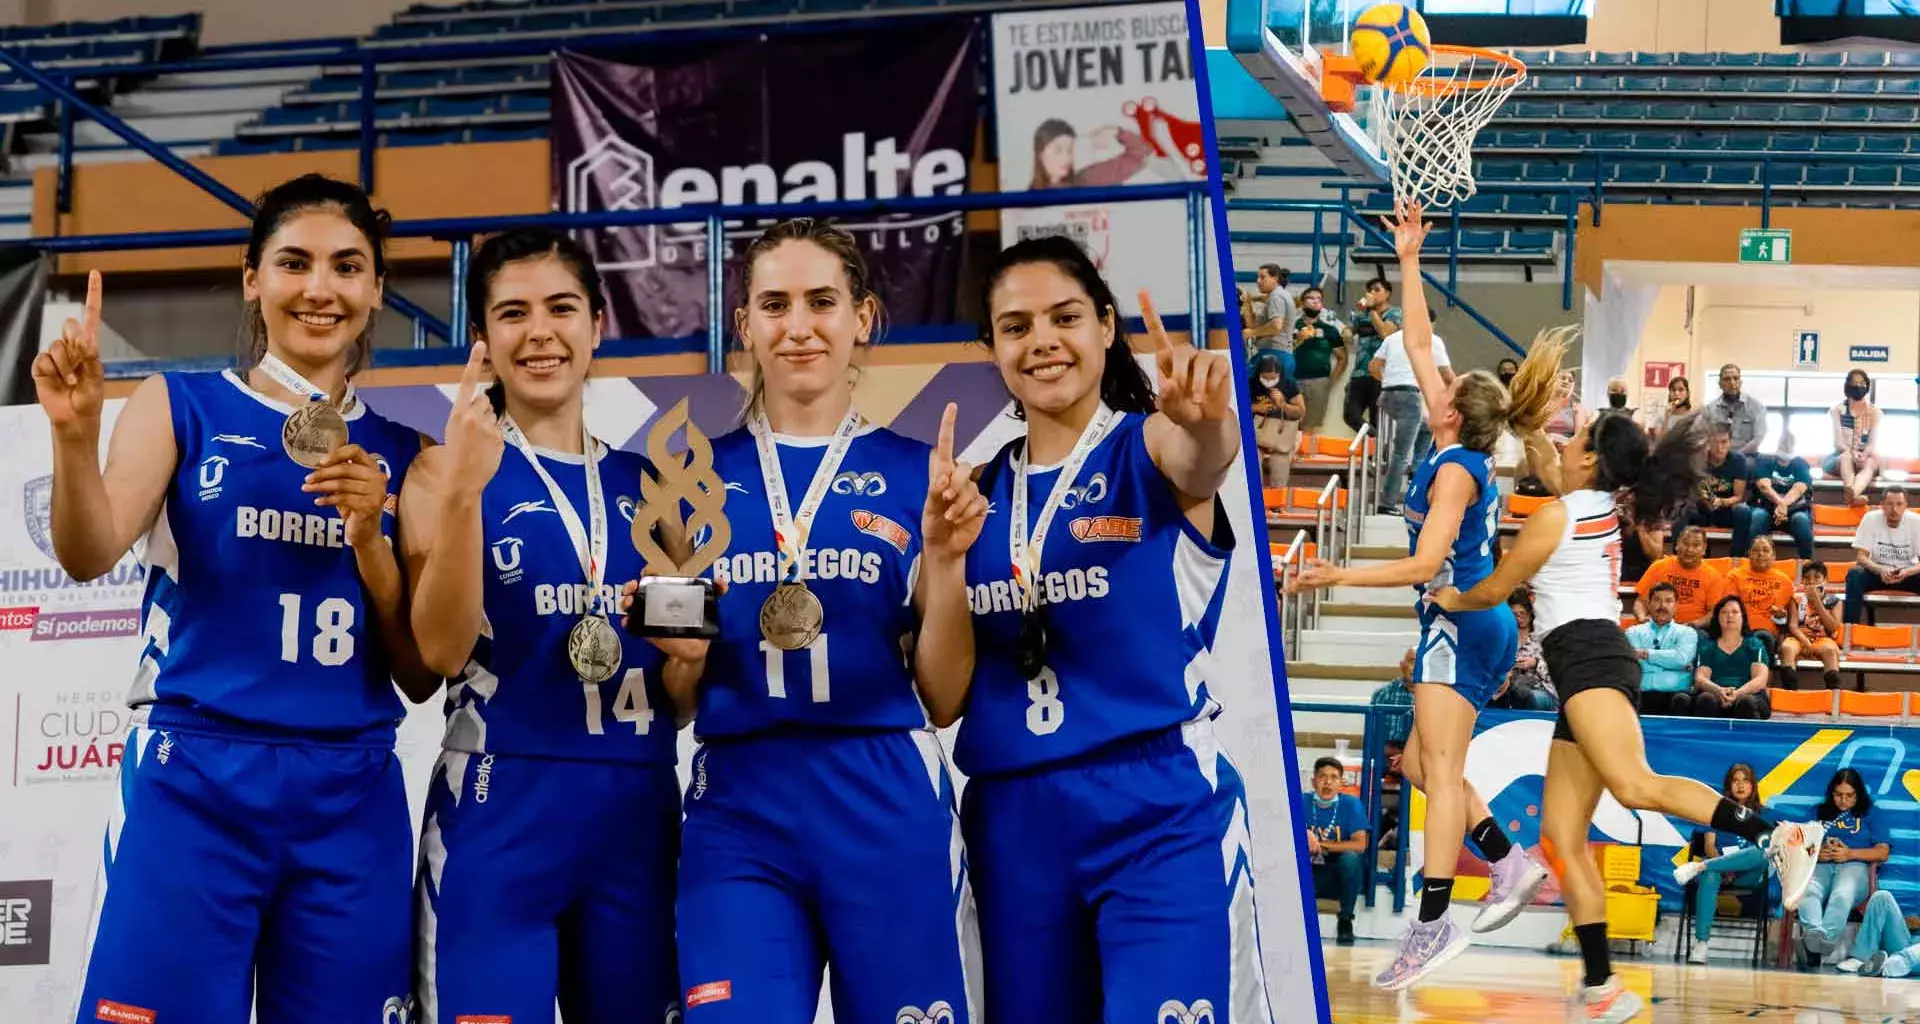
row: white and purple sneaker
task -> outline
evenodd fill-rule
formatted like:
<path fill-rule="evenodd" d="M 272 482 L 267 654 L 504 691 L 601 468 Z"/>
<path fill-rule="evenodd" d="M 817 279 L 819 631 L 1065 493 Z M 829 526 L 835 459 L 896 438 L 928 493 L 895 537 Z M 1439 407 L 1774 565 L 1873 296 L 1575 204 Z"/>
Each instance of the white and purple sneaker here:
<path fill-rule="evenodd" d="M 1622 1024 L 1637 1017 L 1644 1008 L 1644 1003 L 1636 993 L 1623 987 L 1617 977 L 1611 977 L 1603 986 L 1582 988 L 1579 1006 L 1584 1012 L 1584 1020 L 1590 1024 Z"/>
<path fill-rule="evenodd" d="M 1471 944 L 1468 935 L 1453 924 L 1449 915 L 1432 922 L 1414 921 L 1400 939 L 1395 960 L 1373 980 L 1375 987 L 1388 991 L 1399 991 L 1412 986 L 1465 950 Z"/>
<path fill-rule="evenodd" d="M 1525 850 L 1515 845 L 1504 859 L 1490 866 L 1490 888 L 1483 905 L 1471 926 L 1474 933 L 1491 932 L 1511 922 L 1535 897 L 1550 875 L 1548 870 L 1530 857 Z"/>
<path fill-rule="evenodd" d="M 1789 913 L 1796 909 L 1805 893 L 1815 869 L 1825 832 L 1824 827 L 1816 823 L 1783 823 L 1774 828 L 1767 845 L 1767 856 L 1780 883 L 1783 908 Z"/>

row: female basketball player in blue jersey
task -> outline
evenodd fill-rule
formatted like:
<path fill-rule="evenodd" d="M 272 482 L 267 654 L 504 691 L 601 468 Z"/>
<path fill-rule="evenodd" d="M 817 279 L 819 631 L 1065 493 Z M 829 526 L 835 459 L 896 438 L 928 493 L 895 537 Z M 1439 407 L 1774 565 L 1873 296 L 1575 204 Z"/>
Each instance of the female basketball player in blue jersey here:
<path fill-rule="evenodd" d="M 370 355 L 370 317 L 382 300 L 384 218 L 355 186 L 312 175 L 281 184 L 260 198 L 245 256 L 243 283 L 253 342 L 240 371 L 162 374 L 141 382 L 121 412 L 101 470 L 100 277 L 91 276 L 84 316 L 33 364 L 36 389 L 54 430 L 53 542 L 63 568 L 80 580 L 102 575 L 144 534 L 148 577 L 143 609 L 146 641 L 130 700 L 136 712 L 105 847 L 104 903 L 98 910 L 78 1021 L 239 1023 L 406 1020 L 411 836 L 394 730 L 404 711 L 393 682 L 421 701 L 438 689 L 412 641 L 389 495 L 422 445 L 418 435 L 366 409 L 349 382 Z"/>
<path fill-rule="evenodd" d="M 936 449 L 863 422 L 852 401 L 856 355 L 874 340 L 880 310 L 856 239 L 825 222 L 802 218 L 771 227 L 745 251 L 745 304 L 734 317 L 755 381 L 745 426 L 714 440 L 714 469 L 726 483 L 732 542 L 714 572 L 729 583 L 698 694 L 698 751 L 687 796 L 678 910 L 681 975 L 688 1024 L 812 1020 L 825 964 L 830 964 L 835 1020 L 960 1024 L 977 1019 L 973 915 L 945 758 L 930 727 L 953 721 L 974 667 L 962 562 L 988 511 L 966 468 L 952 460 L 953 409 L 949 406 Z"/>
<path fill-rule="evenodd" d="M 1133 355 L 1111 290 L 1081 248 L 1062 236 L 1019 242 L 994 258 L 983 281 L 981 331 L 1027 430 L 983 468 L 978 483 L 996 511 L 968 558 L 967 577 L 980 654 L 955 753 L 968 779 L 963 815 L 981 921 L 989 1021 L 1271 1021 L 1255 925 L 1248 812 L 1241 777 L 1213 739 L 1208 657 L 1226 598 L 1232 532 L 1215 497 L 1242 446 L 1231 404 L 1233 374 L 1221 355 L 1170 342 L 1143 293 L 1140 300 L 1159 363 L 1160 399 Z"/>
<path fill-rule="evenodd" d="M 1375 980 L 1380 987 L 1394 991 L 1412 985 L 1466 948 L 1469 939 L 1448 916 L 1458 849 L 1468 830 L 1490 864 L 1490 892 L 1472 928 L 1487 932 L 1508 922 L 1532 900 L 1549 873 L 1507 838 L 1481 797 L 1464 779 L 1466 753 L 1477 714 L 1507 678 L 1516 657 L 1517 632 L 1512 613 L 1504 604 L 1474 613 L 1442 613 L 1424 598 L 1431 587 L 1470 587 L 1493 571 L 1500 507 L 1492 454 L 1504 428 L 1526 431 L 1542 422 L 1553 394 L 1554 375 L 1529 374 L 1524 364 L 1510 391 L 1484 370 L 1444 379 L 1432 356 L 1432 329 L 1419 279 L 1421 247 L 1428 229 L 1417 205 L 1401 206 L 1397 223 L 1390 220 L 1405 279 L 1403 345 L 1426 404 L 1434 448 L 1420 455 L 1405 505 L 1411 555 L 1388 563 L 1344 568 L 1322 561 L 1304 568 L 1294 587 L 1299 590 L 1336 586 L 1415 587 L 1421 627 L 1414 678 L 1415 722 L 1402 763 L 1408 779 L 1423 790 L 1428 802 L 1424 842 L 1424 885 L 1416 919 L 1401 939 L 1398 955 Z"/>
<path fill-rule="evenodd" d="M 424 527 L 406 534 L 416 633 L 427 664 L 451 679 L 447 730 L 429 796 L 423 840 L 417 980 L 424 1021 L 550 1020 L 557 999 L 565 1024 L 666 1019 L 677 1002 L 672 901 L 680 815 L 675 759 L 676 711 L 668 699 L 669 683 L 690 694 L 705 642 L 665 641 L 683 662 L 616 627 L 618 587 L 643 568 L 629 533 L 645 459 L 596 442 L 585 425 L 584 390 L 606 303 L 591 257 L 566 234 L 516 228 L 488 239 L 475 253 L 466 285 L 475 343 L 447 423 L 446 444 L 423 452 L 401 497 L 402 515 Z M 497 379 L 489 388 L 478 386 L 483 362 Z"/>

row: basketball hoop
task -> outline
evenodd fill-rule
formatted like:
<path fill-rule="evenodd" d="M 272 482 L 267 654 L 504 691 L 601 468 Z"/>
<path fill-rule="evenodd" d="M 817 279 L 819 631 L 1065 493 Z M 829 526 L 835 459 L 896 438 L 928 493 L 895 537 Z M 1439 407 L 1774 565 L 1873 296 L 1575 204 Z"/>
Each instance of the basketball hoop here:
<path fill-rule="evenodd" d="M 1442 208 L 1471 197 L 1477 190 L 1472 168 L 1473 141 L 1507 98 L 1528 76 L 1527 66 L 1515 57 L 1484 48 L 1434 44 L 1429 66 L 1411 81 L 1399 86 L 1375 85 L 1364 122 L 1389 168 L 1395 201 L 1412 200 L 1430 208 Z M 1352 57 L 1329 54 L 1324 61 L 1323 93 L 1331 109 L 1350 113 L 1358 104 L 1359 86 L 1366 83 Z"/>

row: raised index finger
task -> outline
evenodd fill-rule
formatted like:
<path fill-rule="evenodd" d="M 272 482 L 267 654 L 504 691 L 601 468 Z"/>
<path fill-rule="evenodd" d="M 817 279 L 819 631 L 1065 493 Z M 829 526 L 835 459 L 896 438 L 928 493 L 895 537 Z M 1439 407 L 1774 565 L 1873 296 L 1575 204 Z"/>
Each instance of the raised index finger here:
<path fill-rule="evenodd" d="M 1137 293 L 1142 317 L 1150 338 L 1158 350 L 1170 350 L 1177 347 L 1168 335 L 1161 320 L 1156 311 L 1147 290 L 1143 289 Z"/>
<path fill-rule="evenodd" d="M 455 402 L 455 408 L 464 408 L 473 398 L 487 355 L 487 347 L 485 342 L 476 342 L 471 346 L 469 361 L 463 369 Z"/>
<path fill-rule="evenodd" d="M 102 276 L 98 270 L 89 271 L 87 292 L 84 305 L 82 341 L 91 350 L 97 350 L 97 337 L 101 319 L 102 297 Z"/>
<path fill-rule="evenodd" d="M 955 426 L 957 415 L 957 404 L 949 402 L 945 407 L 937 436 L 936 455 L 942 464 L 949 465 L 953 463 Z"/>

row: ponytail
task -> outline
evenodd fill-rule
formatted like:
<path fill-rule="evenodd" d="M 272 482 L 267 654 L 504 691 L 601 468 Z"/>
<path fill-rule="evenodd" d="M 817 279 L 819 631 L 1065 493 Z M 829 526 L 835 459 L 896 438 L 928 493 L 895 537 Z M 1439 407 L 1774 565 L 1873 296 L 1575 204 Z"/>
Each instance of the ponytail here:
<path fill-rule="evenodd" d="M 1512 432 L 1523 437 L 1544 428 L 1558 402 L 1558 378 L 1566 349 L 1579 332 L 1579 326 L 1564 326 L 1543 331 L 1537 335 L 1528 353 L 1508 387 L 1509 397 L 1506 413 L 1506 424 Z"/>
<path fill-rule="evenodd" d="M 1707 477 L 1705 462 L 1709 429 L 1703 415 L 1694 412 L 1671 424 L 1655 443 L 1649 445 L 1645 430 L 1625 415 L 1602 415 L 1589 427 L 1588 447 L 1597 460 L 1593 488 L 1620 493 L 1619 504 L 1633 523 L 1643 527 L 1670 520 L 1698 490 Z"/>

